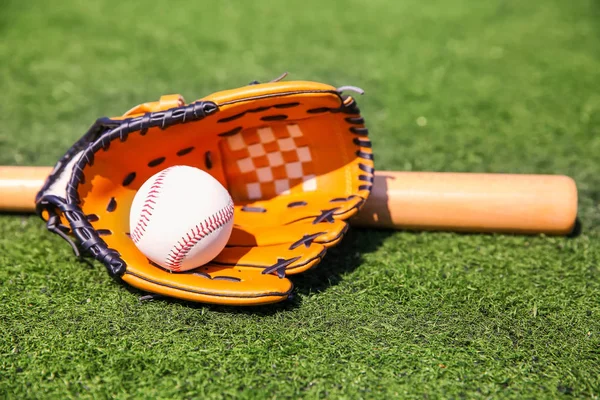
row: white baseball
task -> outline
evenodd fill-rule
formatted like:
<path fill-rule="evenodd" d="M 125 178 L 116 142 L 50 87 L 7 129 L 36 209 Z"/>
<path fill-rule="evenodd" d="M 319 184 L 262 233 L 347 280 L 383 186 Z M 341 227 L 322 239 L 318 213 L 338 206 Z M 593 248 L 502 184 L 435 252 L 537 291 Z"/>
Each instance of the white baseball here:
<path fill-rule="evenodd" d="M 143 184 L 135 195 L 130 212 L 130 237 L 141 252 L 154 263 L 173 271 L 184 271 L 199 267 L 211 261 L 223 250 L 232 232 L 234 207 L 230 194 L 213 176 L 199 169 L 188 166 L 174 166 L 165 169 L 154 175 Z"/>

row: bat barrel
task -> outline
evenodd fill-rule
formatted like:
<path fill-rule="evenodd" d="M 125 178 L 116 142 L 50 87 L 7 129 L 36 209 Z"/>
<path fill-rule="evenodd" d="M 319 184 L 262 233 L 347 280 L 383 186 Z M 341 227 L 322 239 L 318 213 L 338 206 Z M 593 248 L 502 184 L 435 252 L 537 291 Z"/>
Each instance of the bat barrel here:
<path fill-rule="evenodd" d="M 559 175 L 491 174 L 412 172 L 383 172 L 376 174 L 372 194 L 362 210 L 351 222 L 357 226 L 405 229 L 481 232 L 568 234 L 575 228 L 578 198 L 576 184 L 570 177 Z"/>

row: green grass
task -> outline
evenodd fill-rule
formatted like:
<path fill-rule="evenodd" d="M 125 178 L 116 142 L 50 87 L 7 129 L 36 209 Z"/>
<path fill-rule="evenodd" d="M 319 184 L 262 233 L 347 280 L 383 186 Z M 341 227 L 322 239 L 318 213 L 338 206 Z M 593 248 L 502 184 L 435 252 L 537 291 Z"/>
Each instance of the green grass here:
<path fill-rule="evenodd" d="M 189 101 L 219 90 L 241 86 L 253 80 L 267 81 L 288 70 L 291 79 L 315 80 L 335 85 L 358 85 L 367 91 L 358 101 L 372 133 L 377 169 L 568 174 L 578 182 L 582 233 L 573 238 L 555 237 L 353 230 L 316 270 L 295 278 L 296 298 L 287 303 L 262 308 L 240 309 L 167 301 L 140 302 L 140 293 L 112 282 L 101 265 L 77 262 L 65 242 L 47 232 L 36 216 L 4 215 L 0 216 L 0 398 L 9 398 L 505 398 L 598 398 L 600 394 L 600 193 L 600 3 L 594 0 L 501 1 L 449 0 L 422 1 L 344 0 L 184 2 L 69 1 L 7 1 L 0 11 L 0 165 L 51 165 L 99 116 L 111 116 L 167 93 L 180 93 Z"/>

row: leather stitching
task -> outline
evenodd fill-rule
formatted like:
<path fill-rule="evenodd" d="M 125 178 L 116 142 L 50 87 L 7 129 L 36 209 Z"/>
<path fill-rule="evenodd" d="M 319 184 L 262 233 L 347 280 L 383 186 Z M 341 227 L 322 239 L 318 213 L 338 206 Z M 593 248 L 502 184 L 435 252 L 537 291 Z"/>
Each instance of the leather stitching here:
<path fill-rule="evenodd" d="M 160 190 L 164 184 L 164 180 L 170 168 L 168 168 L 159 173 L 152 185 L 141 209 L 139 219 L 137 224 L 131 235 L 130 235 L 135 244 L 142 238 L 149 223 L 154 209 L 153 205 L 155 205 L 160 193 Z"/>

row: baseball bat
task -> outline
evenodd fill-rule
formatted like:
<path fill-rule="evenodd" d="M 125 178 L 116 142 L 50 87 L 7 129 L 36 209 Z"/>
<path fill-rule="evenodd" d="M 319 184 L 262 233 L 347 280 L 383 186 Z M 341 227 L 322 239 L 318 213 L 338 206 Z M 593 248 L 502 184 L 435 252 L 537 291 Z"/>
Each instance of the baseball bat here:
<path fill-rule="evenodd" d="M 359 213 L 350 220 L 352 225 L 362 227 L 413 230 L 431 230 L 479 233 L 486 232 L 562 235 L 571 233 L 576 225 L 578 198 L 576 184 L 572 178 L 562 175 L 498 174 L 482 173 L 415 172 L 377 171 L 371 195 Z M 33 212 L 35 195 L 51 171 L 50 167 L 27 167 L 1 166 L 0 171 L 0 211 Z"/>

